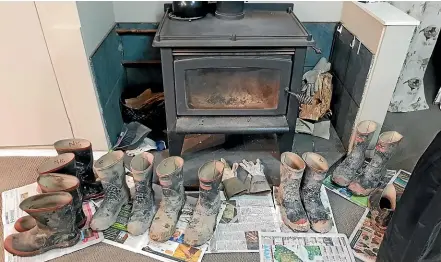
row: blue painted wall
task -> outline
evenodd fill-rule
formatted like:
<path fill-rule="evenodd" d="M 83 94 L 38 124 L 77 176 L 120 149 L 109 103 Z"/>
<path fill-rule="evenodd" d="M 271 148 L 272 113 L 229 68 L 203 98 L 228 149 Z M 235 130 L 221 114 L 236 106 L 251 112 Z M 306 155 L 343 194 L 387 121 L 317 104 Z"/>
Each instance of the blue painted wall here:
<path fill-rule="evenodd" d="M 160 52 L 159 48 L 152 47 L 153 37 L 154 39 L 154 34 L 149 35 L 120 35 L 123 48 L 123 60 L 128 61 L 153 60 L 160 60 Z M 116 27 L 123 29 L 156 29 L 159 25 L 156 23 L 119 23 Z"/>
<path fill-rule="evenodd" d="M 160 49 L 152 47 L 152 45 L 154 34 L 149 35 L 120 35 L 123 49 L 123 60 L 127 61 L 160 60 Z M 126 67 L 127 82 L 128 86 L 135 85 L 146 85 L 146 89 L 150 84 L 162 86 L 162 72 L 160 64 L 151 64 L 151 65 L 140 67 Z M 116 26 L 121 29 L 155 29 L 158 27 L 158 23 L 120 23 Z"/>
<path fill-rule="evenodd" d="M 333 22 L 307 22 L 303 23 L 307 30 L 313 37 L 316 43 L 316 45 L 322 52 L 322 54 L 316 54 L 313 49 L 309 48 L 306 55 L 305 66 L 305 71 L 312 69 L 322 56 L 327 58 L 329 60 L 335 29 L 337 23 Z"/>
<path fill-rule="evenodd" d="M 123 57 L 122 46 L 120 37 L 116 33 L 115 28 L 113 28 L 90 58 L 90 64 L 95 81 L 95 85 L 102 111 L 102 113 L 106 129 L 111 143 L 114 144 L 123 126 L 123 122 L 119 106 L 120 95 L 127 81 L 125 71 L 121 63 Z"/>

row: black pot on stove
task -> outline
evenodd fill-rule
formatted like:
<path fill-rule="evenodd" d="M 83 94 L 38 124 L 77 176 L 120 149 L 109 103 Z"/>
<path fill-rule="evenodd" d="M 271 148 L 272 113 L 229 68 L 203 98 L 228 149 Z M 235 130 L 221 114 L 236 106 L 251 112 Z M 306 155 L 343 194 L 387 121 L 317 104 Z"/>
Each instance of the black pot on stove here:
<path fill-rule="evenodd" d="M 205 17 L 208 12 L 208 2 L 206 1 L 173 1 L 172 4 L 172 18 L 189 20 L 187 19 L 196 19 L 200 18 Z"/>

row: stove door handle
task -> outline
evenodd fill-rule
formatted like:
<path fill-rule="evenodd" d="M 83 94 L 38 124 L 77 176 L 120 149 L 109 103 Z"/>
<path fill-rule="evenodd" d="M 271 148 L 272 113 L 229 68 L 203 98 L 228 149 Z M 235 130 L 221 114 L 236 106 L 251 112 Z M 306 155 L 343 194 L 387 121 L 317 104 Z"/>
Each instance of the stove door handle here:
<path fill-rule="evenodd" d="M 311 97 L 305 94 L 297 94 L 291 91 L 290 91 L 288 87 L 285 87 L 284 91 L 290 95 L 294 96 L 298 101 L 301 104 L 307 104 L 311 105 L 313 101 Z"/>

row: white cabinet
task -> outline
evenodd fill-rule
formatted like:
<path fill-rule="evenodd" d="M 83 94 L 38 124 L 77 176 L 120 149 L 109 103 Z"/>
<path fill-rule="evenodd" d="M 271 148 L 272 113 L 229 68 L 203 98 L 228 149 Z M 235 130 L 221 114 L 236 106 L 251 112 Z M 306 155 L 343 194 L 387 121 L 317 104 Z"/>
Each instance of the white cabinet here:
<path fill-rule="evenodd" d="M 362 89 L 355 92 L 361 94 L 355 119 L 350 127 L 351 130 L 349 138 L 349 149 L 351 148 L 354 137 L 356 124 L 364 120 L 372 120 L 378 123 L 377 132 L 372 140 L 370 149 L 374 147 L 385 118 L 392 95 L 394 90 L 412 38 L 415 28 L 420 22 L 398 9 L 385 2 L 370 3 L 348 2 L 344 2 L 342 12 L 341 22 L 344 27 L 354 37 L 352 43 L 360 43 L 358 44 L 351 44 L 351 48 L 357 51 L 352 51 L 359 55 L 362 53 L 360 47 L 365 48 L 372 54 L 372 58 L 369 57 L 370 63 L 370 67 Z M 354 86 L 347 86 L 348 90 Z M 354 103 L 358 103 L 357 98 Z M 353 100 L 353 95 L 350 95 Z"/>

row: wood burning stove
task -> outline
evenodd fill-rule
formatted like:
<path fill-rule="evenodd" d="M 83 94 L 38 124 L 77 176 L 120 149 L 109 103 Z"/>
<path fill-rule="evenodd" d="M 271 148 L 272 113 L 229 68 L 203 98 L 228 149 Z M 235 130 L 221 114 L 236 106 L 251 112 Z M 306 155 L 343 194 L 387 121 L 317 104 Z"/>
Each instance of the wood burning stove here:
<path fill-rule="evenodd" d="M 300 92 L 306 48 L 314 44 L 312 38 L 290 9 L 286 10 L 253 10 L 251 3 L 246 10 L 244 19 L 238 20 L 220 20 L 209 13 L 205 18 L 189 22 L 169 19 L 170 9 L 166 8 L 164 16 L 159 26 L 153 45 L 161 48 L 161 54 L 167 121 L 167 129 L 170 155 L 180 155 L 185 134 L 198 133 L 223 133 L 228 134 L 277 133 L 280 151 L 291 151 L 298 108 L 297 99 L 289 94 Z"/>

